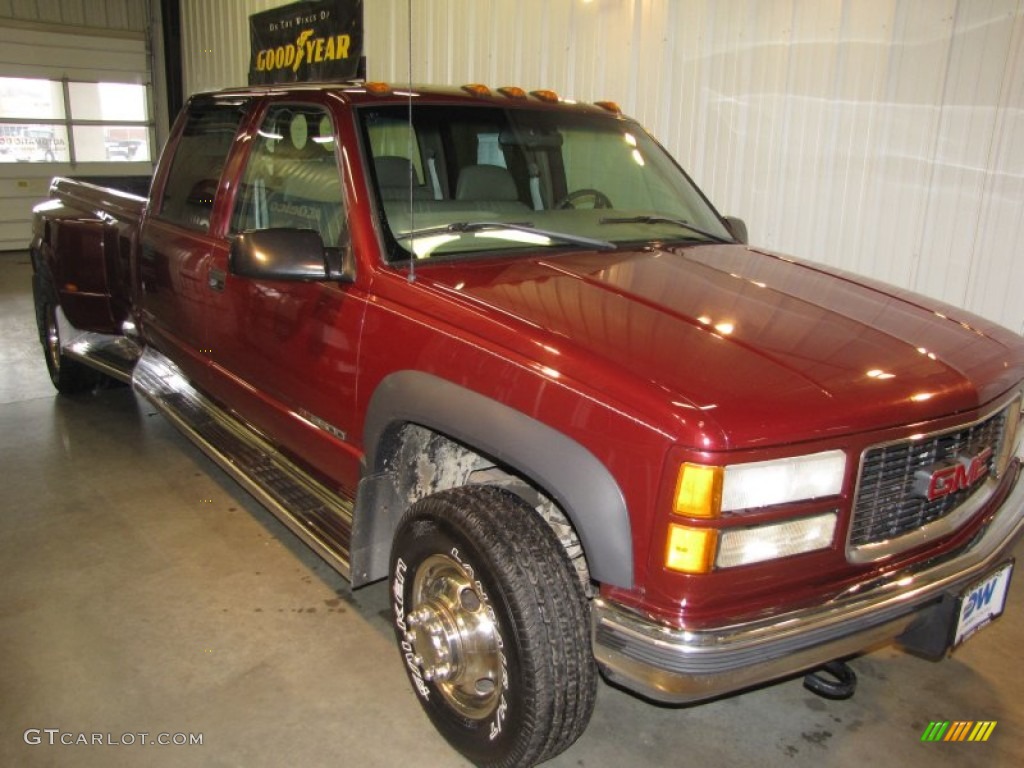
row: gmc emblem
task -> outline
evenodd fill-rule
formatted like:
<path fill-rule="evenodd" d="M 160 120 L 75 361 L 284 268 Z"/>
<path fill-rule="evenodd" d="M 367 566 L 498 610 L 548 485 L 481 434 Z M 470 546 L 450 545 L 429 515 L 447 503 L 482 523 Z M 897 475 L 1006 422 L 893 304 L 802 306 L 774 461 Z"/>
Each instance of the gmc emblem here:
<path fill-rule="evenodd" d="M 989 461 L 993 454 L 993 448 L 986 448 L 974 457 L 958 456 L 952 464 L 936 464 L 915 473 L 913 490 L 915 495 L 933 501 L 971 487 L 989 473 Z"/>

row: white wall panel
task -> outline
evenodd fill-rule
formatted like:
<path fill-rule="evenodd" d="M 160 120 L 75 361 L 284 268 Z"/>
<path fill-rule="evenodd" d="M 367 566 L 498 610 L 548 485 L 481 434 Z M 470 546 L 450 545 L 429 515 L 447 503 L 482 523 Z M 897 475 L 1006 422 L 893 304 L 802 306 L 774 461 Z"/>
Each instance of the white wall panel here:
<path fill-rule="evenodd" d="M 142 33 L 146 32 L 148 0 L 0 0 L 0 19 L 11 19 L 19 21 L 99 29 L 108 34 L 120 31 Z"/>
<path fill-rule="evenodd" d="M 415 82 L 515 84 L 531 89 L 544 87 L 581 100 L 614 99 L 655 133 L 723 211 L 745 217 L 756 243 L 899 284 L 965 307 L 1024 333 L 1024 260 L 1016 258 L 1024 228 L 1024 0 L 534 0 L 412 0 L 413 34 L 408 35 L 408 0 L 364 0 L 369 78 L 405 82 L 411 42 Z M 245 84 L 248 56 L 248 13 L 284 4 L 273 0 L 182 0 L 187 88 L 193 90 Z"/>
<path fill-rule="evenodd" d="M 1024 239 L 1024 107 L 1024 25 L 1017 17 L 1006 65 L 1007 73 L 996 109 L 996 118 L 990 160 L 986 165 L 987 180 L 983 191 L 984 203 L 980 211 L 977 238 L 971 252 L 983 257 L 971 259 L 971 280 L 968 288 L 967 303 L 973 306 L 1003 306 L 1008 317 L 1014 310 L 1020 314 L 1024 298 L 1024 260 L 1021 256 Z M 984 258 L 985 254 L 1001 255 L 1005 258 Z"/>
<path fill-rule="evenodd" d="M 144 83 L 149 82 L 149 56 L 144 38 L 108 38 L 89 35 L 72 35 L 47 32 L 37 29 L 7 28 L 0 20 L 0 73 L 7 77 L 43 77 L 58 79 L 70 75 L 79 80 Z"/>

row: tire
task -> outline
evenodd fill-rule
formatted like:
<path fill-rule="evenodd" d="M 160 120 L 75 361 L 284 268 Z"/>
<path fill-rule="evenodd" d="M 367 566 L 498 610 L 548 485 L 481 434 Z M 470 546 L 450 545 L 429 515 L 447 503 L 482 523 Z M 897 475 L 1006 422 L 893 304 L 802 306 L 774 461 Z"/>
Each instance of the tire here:
<path fill-rule="evenodd" d="M 73 394 L 91 390 L 100 382 L 102 374 L 71 358 L 64 354 L 57 319 L 57 305 L 56 292 L 49 282 L 36 276 L 34 280 L 34 295 L 37 323 L 45 360 L 51 381 L 60 394 Z"/>
<path fill-rule="evenodd" d="M 439 492 L 412 505 L 399 523 L 392 548 L 390 576 L 394 626 L 403 663 L 419 701 L 436 728 L 454 748 L 477 765 L 492 768 L 535 765 L 564 751 L 583 733 L 594 708 L 597 677 L 589 639 L 589 611 L 579 578 L 553 532 L 528 504 L 508 491 L 489 486 L 470 486 Z"/>

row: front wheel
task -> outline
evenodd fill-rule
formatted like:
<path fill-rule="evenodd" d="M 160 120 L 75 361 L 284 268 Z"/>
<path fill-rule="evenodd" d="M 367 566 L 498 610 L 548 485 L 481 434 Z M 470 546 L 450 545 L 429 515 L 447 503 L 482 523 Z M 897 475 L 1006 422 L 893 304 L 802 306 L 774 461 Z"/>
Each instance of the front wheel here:
<path fill-rule="evenodd" d="M 488 486 L 468 486 L 437 493 L 414 504 L 398 525 L 391 556 L 391 591 L 396 636 L 406 670 L 420 702 L 436 728 L 462 754 L 479 766 L 530 766 L 561 753 L 581 735 L 590 718 L 596 695 L 596 671 L 589 644 L 589 615 L 581 583 L 554 533 L 529 505 L 510 492 Z"/>

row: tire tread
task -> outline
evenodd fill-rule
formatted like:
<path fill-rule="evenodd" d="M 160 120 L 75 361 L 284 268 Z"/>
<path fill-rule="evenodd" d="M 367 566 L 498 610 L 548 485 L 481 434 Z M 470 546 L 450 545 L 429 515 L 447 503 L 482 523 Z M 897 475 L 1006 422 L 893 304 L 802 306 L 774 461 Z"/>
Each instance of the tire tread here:
<path fill-rule="evenodd" d="M 526 662 L 536 673 L 525 681 L 532 703 L 522 729 L 526 735 L 515 751 L 491 761 L 477 763 L 492 768 L 509 768 L 534 765 L 560 754 L 579 738 L 591 717 L 596 699 L 597 673 L 590 647 L 589 609 L 577 574 L 552 529 L 526 502 L 509 491 L 491 486 L 466 486 L 437 493 L 413 505 L 399 524 L 399 533 L 427 517 L 443 525 L 453 526 L 487 554 L 493 563 L 504 564 L 500 578 L 518 617 L 517 632 Z"/>

